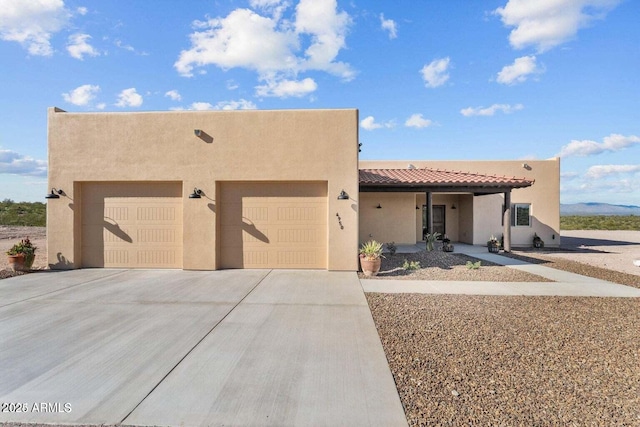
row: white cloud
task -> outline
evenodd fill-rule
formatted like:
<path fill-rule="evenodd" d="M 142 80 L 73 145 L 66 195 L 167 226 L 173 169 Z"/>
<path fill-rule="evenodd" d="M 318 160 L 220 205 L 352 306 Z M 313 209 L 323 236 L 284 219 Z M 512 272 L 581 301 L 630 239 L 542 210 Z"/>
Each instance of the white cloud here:
<path fill-rule="evenodd" d="M 138 107 L 142 105 L 143 99 L 141 95 L 137 93 L 135 88 L 129 88 L 122 91 L 118 96 L 118 100 L 115 105 L 119 107 Z"/>
<path fill-rule="evenodd" d="M 190 110 L 202 111 L 209 110 L 213 110 L 214 108 L 215 107 L 211 104 L 207 102 L 196 102 L 192 103 L 189 109 Z"/>
<path fill-rule="evenodd" d="M 7 41 L 14 41 L 19 43 L 28 50 L 30 55 L 41 56 L 51 56 L 54 52 L 50 42 L 52 35 L 65 27 L 72 15 L 64 6 L 63 0 L 50 0 L 8 1 L 4 0 L 0 6 L 0 39 Z"/>
<path fill-rule="evenodd" d="M 602 139 L 603 140 L 602 144 L 591 140 L 573 140 L 568 144 L 562 147 L 558 156 L 562 157 L 577 156 L 581 157 L 600 154 L 606 152 L 612 152 L 619 151 L 637 144 L 640 144 L 640 137 L 634 135 L 626 136 L 618 134 L 612 134 Z"/>
<path fill-rule="evenodd" d="M 387 31 L 390 39 L 394 39 L 397 38 L 397 33 L 396 22 L 391 19 L 385 19 L 383 14 L 380 14 L 380 16 L 381 28 L 386 31 Z"/>
<path fill-rule="evenodd" d="M 596 19 L 603 19 L 608 11 L 616 7 L 620 0 L 509 0 L 505 6 L 496 9 L 494 13 L 499 15 L 504 25 L 513 28 L 509 36 L 510 45 L 516 49 L 534 46 L 541 53 L 574 38 L 579 30 L 587 26 Z"/>
<path fill-rule="evenodd" d="M 219 18 L 211 19 L 206 22 L 195 22 L 203 31 L 196 31 L 190 35 L 192 48 L 181 52 L 178 60 L 174 65 L 180 74 L 192 77 L 194 68 L 212 64 L 224 69 L 239 67 L 251 69 L 263 73 L 295 68 L 297 60 L 291 49 L 298 43 L 293 31 L 278 31 L 277 22 L 271 18 L 262 16 L 248 9 L 236 9 L 225 18 Z"/>
<path fill-rule="evenodd" d="M 226 88 L 229 90 L 234 90 L 239 88 L 239 84 L 234 81 L 233 79 L 229 79 L 226 83 Z"/>
<path fill-rule="evenodd" d="M 180 101 L 182 98 L 180 94 L 177 90 L 169 90 L 171 91 L 167 91 L 164 96 L 169 98 L 174 101 Z"/>
<path fill-rule="evenodd" d="M 634 173 L 640 172 L 640 165 L 599 165 L 591 166 L 587 171 L 585 175 L 590 178 L 600 179 L 601 178 L 623 174 Z"/>
<path fill-rule="evenodd" d="M 375 120 L 373 116 L 369 116 L 360 121 L 360 125 L 362 128 L 369 131 L 383 127 L 383 125 L 378 123 L 375 123 Z"/>
<path fill-rule="evenodd" d="M 305 56 L 299 68 L 303 70 L 323 70 L 347 80 L 351 80 L 354 76 L 354 72 L 348 64 L 334 61 L 342 48 L 346 46 L 345 39 L 348 28 L 351 23 L 351 18 L 345 11 L 337 12 L 337 0 L 300 0 L 296 8 L 295 29 L 298 37 L 302 35 L 310 35 L 312 42 L 305 51 Z"/>
<path fill-rule="evenodd" d="M 281 80 L 277 81 L 271 80 L 267 80 L 265 85 L 256 86 L 256 92 L 257 96 L 271 97 L 271 96 L 283 98 L 292 97 L 301 97 L 313 92 L 317 89 L 317 84 L 312 78 L 306 78 L 300 81 L 292 80 Z"/>
<path fill-rule="evenodd" d="M 258 80 L 267 82 L 266 86 L 257 86 L 265 93 L 276 93 L 269 86 L 278 87 L 296 81 L 305 83 L 302 92 L 308 92 L 312 79 L 297 79 L 297 73 L 314 70 L 327 72 L 349 81 L 355 74 L 349 65 L 336 60 L 339 53 L 345 46 L 345 38 L 351 20 L 347 12 L 338 12 L 336 0 L 301 0 L 289 20 L 281 17 L 281 12 L 290 5 L 285 1 L 254 0 L 250 3 L 255 9 L 270 10 L 277 8 L 281 11 L 270 16 L 264 16 L 250 9 L 235 9 L 226 16 L 194 22 L 194 32 L 190 35 L 191 47 L 181 52 L 174 66 L 182 76 L 194 76 L 194 69 L 214 65 L 225 70 L 237 67 L 249 69 L 258 73 Z M 297 96 L 285 90 L 283 96 Z"/>
<path fill-rule="evenodd" d="M 281 0 L 250 0 L 250 3 L 251 7 L 256 8 L 265 9 L 269 9 L 286 4 L 288 3 Z"/>
<path fill-rule="evenodd" d="M 85 84 L 76 88 L 70 92 L 62 94 L 63 98 L 65 101 L 78 106 L 85 106 L 89 105 L 91 101 L 95 98 L 100 89 L 98 85 Z"/>
<path fill-rule="evenodd" d="M 370 131 L 381 128 L 391 128 L 395 127 L 395 121 L 390 121 L 383 123 L 379 123 L 375 122 L 374 116 L 369 116 L 360 121 L 360 125 L 364 130 Z"/>
<path fill-rule="evenodd" d="M 504 67 L 497 75 L 497 82 L 502 84 L 511 85 L 524 82 L 530 75 L 543 72 L 543 70 L 536 65 L 536 57 L 532 55 L 533 56 L 527 56 L 516 58 L 513 64 Z"/>
<path fill-rule="evenodd" d="M 143 51 L 139 51 L 135 48 L 129 44 L 125 44 L 122 40 L 118 39 L 114 40 L 114 45 L 119 48 L 133 53 L 142 56 L 147 56 L 150 54 L 148 53 Z"/>
<path fill-rule="evenodd" d="M 76 10 L 76 11 L 79 15 L 83 15 L 83 16 L 87 14 L 88 13 L 88 9 L 85 7 L 78 7 Z"/>
<path fill-rule="evenodd" d="M 10 174 L 28 176 L 32 176 L 47 177 L 47 162 L 43 160 L 37 160 L 27 156 L 22 155 L 14 151 L 0 149 L 0 174 Z"/>
<path fill-rule="evenodd" d="M 253 102 L 243 99 L 238 100 L 222 101 L 217 103 L 214 109 L 219 110 L 250 110 L 257 109 L 257 106 Z"/>
<path fill-rule="evenodd" d="M 124 43 L 120 40 L 118 39 L 114 41 L 115 46 L 124 50 L 130 51 L 131 52 L 135 52 L 135 48 L 132 46 Z"/>
<path fill-rule="evenodd" d="M 412 114 L 405 122 L 405 126 L 407 127 L 422 128 L 428 127 L 432 125 L 432 121 L 428 119 L 422 118 L 422 114 L 416 113 L 417 114 Z"/>
<path fill-rule="evenodd" d="M 203 111 L 210 110 L 248 110 L 257 109 L 256 105 L 252 102 L 244 99 L 236 100 L 222 101 L 218 102 L 215 106 L 213 104 L 206 102 L 195 102 L 190 105 L 189 110 Z"/>
<path fill-rule="evenodd" d="M 500 111 L 506 114 L 509 114 L 523 109 L 525 107 L 521 104 L 512 105 L 508 104 L 494 104 L 489 107 L 469 107 L 461 110 L 460 113 L 466 117 L 475 116 L 493 116 L 496 112 Z"/>
<path fill-rule="evenodd" d="M 277 20 L 279 20 L 285 10 L 291 6 L 290 1 L 278 0 L 250 0 L 249 4 L 252 8 L 261 10 L 269 14 Z"/>
<path fill-rule="evenodd" d="M 436 59 L 422 68 L 421 71 L 426 86 L 433 88 L 443 85 L 450 77 L 447 71 L 449 67 L 450 63 L 450 57 L 445 57 L 447 58 Z"/>
<path fill-rule="evenodd" d="M 98 56 L 100 53 L 92 46 L 86 41 L 91 39 L 91 35 L 78 33 L 71 35 L 68 39 L 67 50 L 71 56 L 77 59 L 82 60 L 84 59 L 83 55 L 94 56 Z"/>
<path fill-rule="evenodd" d="M 569 181 L 575 179 L 579 177 L 579 173 L 577 172 L 572 171 L 570 172 L 561 172 L 560 176 L 562 180 L 567 181 Z"/>

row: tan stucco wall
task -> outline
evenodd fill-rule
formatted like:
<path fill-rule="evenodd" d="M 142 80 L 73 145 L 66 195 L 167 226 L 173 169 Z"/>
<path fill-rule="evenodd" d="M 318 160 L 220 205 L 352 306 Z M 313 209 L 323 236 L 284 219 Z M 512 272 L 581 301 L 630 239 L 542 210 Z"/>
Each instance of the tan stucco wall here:
<path fill-rule="evenodd" d="M 398 244 L 404 244 L 415 243 L 415 231 L 407 225 L 415 223 L 415 196 L 411 193 L 360 193 L 360 201 L 359 205 L 360 215 L 360 243 L 373 239 L 383 243 L 394 242 Z M 380 205 L 380 210 L 376 207 Z"/>
<path fill-rule="evenodd" d="M 511 194 L 512 203 L 531 203 L 532 225 L 529 227 L 512 227 L 512 246 L 531 246 L 534 233 L 538 234 L 544 241 L 546 246 L 559 246 L 560 216 L 560 158 L 545 160 L 465 161 L 360 161 L 359 167 L 363 169 L 389 168 L 396 169 L 405 169 L 410 164 L 418 168 L 436 168 L 459 171 L 531 179 L 536 181 L 531 187 L 513 190 Z M 457 210 L 458 222 L 457 239 L 453 237 L 454 231 L 449 232 L 449 228 L 452 223 L 450 216 L 454 211 L 450 210 L 448 196 L 435 193 L 433 200 L 433 204 L 447 204 L 447 232 L 452 240 L 476 244 L 485 244 L 492 233 L 499 238 L 502 234 L 501 214 L 503 195 L 492 195 L 471 197 L 471 195 L 460 194 L 456 202 L 461 204 Z M 369 224 L 370 228 L 381 227 L 377 224 Z M 416 196 L 424 200 L 424 194 Z M 416 218 L 416 232 L 418 226 Z M 439 202 L 444 199 L 446 203 Z"/>
<path fill-rule="evenodd" d="M 62 188 L 67 195 L 47 203 L 48 257 L 57 268 L 76 268 L 82 265 L 80 244 L 81 182 L 128 181 L 176 181 L 182 183 L 183 193 L 184 254 L 183 265 L 184 269 L 217 269 L 216 195 L 221 181 L 326 181 L 328 190 L 328 269 L 333 270 L 356 270 L 357 264 L 358 222 L 358 178 L 357 174 L 358 126 L 358 110 L 210 111 L 192 112 L 88 113 L 66 113 L 50 107 L 48 113 L 49 187 Z M 188 199 L 195 186 L 205 193 L 202 199 Z M 341 201 L 336 198 L 343 188 L 352 200 Z M 205 132 L 202 138 L 194 136 L 194 128 Z M 336 213 L 340 214 L 343 230 L 338 223 Z"/>

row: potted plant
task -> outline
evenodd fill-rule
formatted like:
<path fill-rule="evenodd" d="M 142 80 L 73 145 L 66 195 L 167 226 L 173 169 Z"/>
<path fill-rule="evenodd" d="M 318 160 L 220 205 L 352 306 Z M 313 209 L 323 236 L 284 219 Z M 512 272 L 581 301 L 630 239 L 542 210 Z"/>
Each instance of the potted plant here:
<path fill-rule="evenodd" d="M 37 247 L 33 246 L 28 237 L 13 245 L 7 252 L 6 252 L 9 258 L 9 264 L 14 271 L 26 271 L 30 270 L 33 264 Z"/>
<path fill-rule="evenodd" d="M 543 248 L 544 246 L 544 241 L 536 234 L 538 233 L 534 233 L 533 242 L 533 247 L 536 248 Z"/>
<path fill-rule="evenodd" d="M 491 236 L 487 243 L 488 251 L 494 253 L 498 253 L 499 251 L 500 244 L 498 240 L 495 236 L 491 235 Z"/>
<path fill-rule="evenodd" d="M 453 252 L 454 248 L 454 246 L 450 243 L 450 239 L 449 239 L 447 234 L 445 234 L 442 239 L 442 250 L 445 252 Z"/>
<path fill-rule="evenodd" d="M 393 240 L 392 242 L 390 242 L 385 244 L 386 248 L 390 255 L 391 256 L 392 256 L 396 253 L 397 249 L 397 246 Z"/>
<path fill-rule="evenodd" d="M 374 240 L 370 240 L 362 244 L 359 253 L 361 268 L 366 277 L 377 275 L 380 270 L 383 246 L 382 244 Z"/>

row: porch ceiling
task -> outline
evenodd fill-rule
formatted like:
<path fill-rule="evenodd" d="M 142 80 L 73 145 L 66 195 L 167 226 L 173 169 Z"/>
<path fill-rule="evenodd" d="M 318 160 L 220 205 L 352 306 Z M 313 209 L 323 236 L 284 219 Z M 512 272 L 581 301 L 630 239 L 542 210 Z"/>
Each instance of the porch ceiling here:
<path fill-rule="evenodd" d="M 502 193 L 517 188 L 530 187 L 535 181 L 524 178 L 508 177 L 447 170 L 423 168 L 425 169 L 359 169 L 359 184 L 361 192 L 445 192 L 472 193 L 476 195 Z"/>

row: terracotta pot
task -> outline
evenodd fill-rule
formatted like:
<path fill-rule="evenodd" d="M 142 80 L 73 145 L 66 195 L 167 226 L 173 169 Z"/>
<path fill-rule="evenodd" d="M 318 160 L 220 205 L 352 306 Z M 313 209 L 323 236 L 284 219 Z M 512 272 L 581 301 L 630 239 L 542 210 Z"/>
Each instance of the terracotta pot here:
<path fill-rule="evenodd" d="M 19 254 L 17 255 L 8 255 L 9 264 L 11 269 L 14 271 L 24 271 L 25 269 L 25 258 L 24 254 Z"/>
<path fill-rule="evenodd" d="M 25 257 L 24 265 L 25 271 L 27 271 L 31 270 L 32 267 L 35 259 L 35 254 L 33 254 Z"/>
<path fill-rule="evenodd" d="M 373 260 L 368 260 L 364 258 L 360 258 L 361 267 L 363 272 L 365 276 L 369 277 L 370 276 L 376 276 L 380 270 L 381 264 L 381 258 Z"/>

